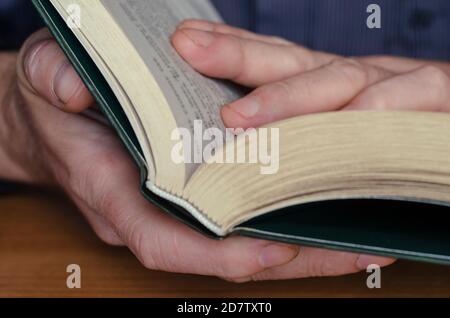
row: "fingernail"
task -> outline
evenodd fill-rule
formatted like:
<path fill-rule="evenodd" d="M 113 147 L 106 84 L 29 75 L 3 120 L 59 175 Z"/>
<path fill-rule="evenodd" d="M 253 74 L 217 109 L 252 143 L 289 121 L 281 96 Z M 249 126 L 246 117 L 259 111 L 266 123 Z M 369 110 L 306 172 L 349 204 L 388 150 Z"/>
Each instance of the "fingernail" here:
<path fill-rule="evenodd" d="M 259 98 L 254 96 L 247 96 L 242 99 L 235 102 L 227 106 L 232 110 L 238 113 L 242 116 L 246 118 L 251 118 L 255 116 L 260 110 L 261 107 L 260 104 Z"/>
<path fill-rule="evenodd" d="M 370 255 L 360 255 L 357 260 L 356 265 L 360 270 L 366 270 L 370 265 L 374 264 L 378 264 L 379 260 L 379 257 Z"/>
<path fill-rule="evenodd" d="M 202 48 L 207 48 L 212 44 L 215 39 L 215 37 L 211 32 L 207 32 L 193 29 L 183 29 L 179 31 L 181 32 L 187 37 L 197 46 L 204 47 Z"/>
<path fill-rule="evenodd" d="M 260 265 L 264 268 L 269 268 L 285 264 L 289 262 L 295 258 L 299 253 L 299 247 L 289 245 L 275 244 L 271 244 L 264 247 L 260 254 L 259 259 Z"/>
<path fill-rule="evenodd" d="M 54 93 L 59 100 L 63 103 L 69 102 L 79 88 L 81 84 L 79 77 L 68 61 L 64 61 L 59 68 L 55 76 L 53 83 L 53 89 Z"/>
<path fill-rule="evenodd" d="M 24 58 L 23 67 L 25 74 L 27 78 L 30 83 L 33 83 L 33 80 L 35 72 L 38 66 L 38 58 L 40 54 L 39 54 L 46 46 L 52 42 L 49 38 L 44 40 L 40 41 L 31 46 Z"/>

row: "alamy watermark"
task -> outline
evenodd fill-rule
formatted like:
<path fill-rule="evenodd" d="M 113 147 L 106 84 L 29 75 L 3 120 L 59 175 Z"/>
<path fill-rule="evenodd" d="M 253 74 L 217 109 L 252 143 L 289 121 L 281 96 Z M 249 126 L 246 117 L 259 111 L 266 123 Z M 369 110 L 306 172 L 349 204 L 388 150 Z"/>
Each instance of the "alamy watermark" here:
<path fill-rule="evenodd" d="M 72 289 L 80 289 L 81 287 L 81 268 L 79 265 L 75 264 L 71 264 L 67 266 L 66 271 L 69 275 L 67 276 L 66 283 L 67 288 Z"/>
<path fill-rule="evenodd" d="M 211 128 L 205 129 L 201 120 L 194 121 L 194 129 L 178 128 L 173 131 L 171 135 L 171 140 L 176 142 L 172 149 L 171 154 L 172 161 L 177 164 L 193 163 L 198 164 L 206 163 L 210 164 L 214 163 L 227 164 L 256 164 L 260 165 L 260 173 L 265 175 L 272 174 L 276 174 L 279 170 L 280 152 L 280 133 L 278 128 L 261 128 L 257 129 L 251 128 L 246 130 L 229 128 L 224 131 L 218 128 Z M 226 152 L 221 150 L 226 148 Z"/>
<path fill-rule="evenodd" d="M 66 10 L 68 14 L 68 16 L 66 20 L 67 26 L 71 29 L 80 29 L 82 24 L 82 21 L 81 8 L 79 5 L 75 4 L 71 4 L 67 6 Z"/>
<path fill-rule="evenodd" d="M 372 264 L 367 267 L 366 273 L 370 273 L 366 281 L 366 284 L 369 289 L 380 289 L 381 287 L 381 267 L 377 264 Z"/>
<path fill-rule="evenodd" d="M 380 5 L 376 4 L 370 4 L 367 8 L 366 12 L 370 14 L 367 19 L 366 23 L 368 28 L 371 29 L 381 29 L 382 24 L 381 15 L 381 9 Z"/>

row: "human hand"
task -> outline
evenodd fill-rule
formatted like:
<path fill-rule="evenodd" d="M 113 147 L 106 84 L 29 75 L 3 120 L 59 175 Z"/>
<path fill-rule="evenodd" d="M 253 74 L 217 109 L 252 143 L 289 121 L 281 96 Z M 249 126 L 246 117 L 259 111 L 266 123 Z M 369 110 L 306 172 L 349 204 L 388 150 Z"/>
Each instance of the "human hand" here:
<path fill-rule="evenodd" d="M 127 245 L 147 268 L 167 271 L 217 276 L 231 281 L 242 282 L 250 280 L 277 279 L 346 274 L 365 269 L 368 264 L 374 263 L 382 265 L 390 264 L 392 260 L 381 257 L 370 256 L 298 247 L 242 237 L 234 237 L 219 241 L 208 239 L 161 212 L 144 199 L 139 190 L 139 176 L 135 166 L 110 127 L 104 123 L 101 117 L 95 115 L 92 98 L 48 32 L 44 30 L 32 36 L 23 47 L 17 61 L 17 83 L 13 93 L 6 95 L 1 110 L 5 126 L 9 132 L 15 132 L 21 137 L 13 143 L 2 143 L 12 161 L 20 162 L 29 182 L 50 182 L 63 188 L 85 216 L 99 237 L 110 245 Z"/>
<path fill-rule="evenodd" d="M 320 52 L 315 52 L 281 39 L 259 35 L 225 25 L 196 20 L 188 20 L 181 24 L 172 39 L 174 46 L 182 57 L 197 70 L 207 76 L 231 80 L 256 89 L 249 95 L 223 108 L 222 115 L 227 126 L 235 128 L 244 128 L 260 126 L 275 121 L 295 116 L 313 113 L 341 110 L 409 110 L 432 111 L 450 111 L 450 64 L 391 57 L 382 57 L 346 58 Z"/>

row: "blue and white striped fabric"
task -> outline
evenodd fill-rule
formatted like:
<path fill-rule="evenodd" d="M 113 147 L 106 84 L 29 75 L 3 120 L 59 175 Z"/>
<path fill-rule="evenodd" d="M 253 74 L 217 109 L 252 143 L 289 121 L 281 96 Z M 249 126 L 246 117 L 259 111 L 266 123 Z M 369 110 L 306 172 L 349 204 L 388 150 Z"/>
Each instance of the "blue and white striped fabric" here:
<path fill-rule="evenodd" d="M 450 60 L 450 0 L 312 0 L 212 0 L 228 23 L 262 33 L 280 36 L 305 45 L 313 49 L 347 55 L 389 54 L 419 58 Z M 367 28 L 366 21 L 368 16 L 367 7 L 374 3 L 380 5 L 381 11 L 382 28 L 377 30 Z"/>
<path fill-rule="evenodd" d="M 314 49 L 348 55 L 387 54 L 434 59 L 450 59 L 450 37 L 447 32 L 450 28 L 450 0 L 444 0 L 301 0 L 212 0 L 228 23 L 262 33 L 280 36 L 302 44 Z M 29 0 L 0 0 L 0 49 L 19 47 L 27 35 L 39 27 L 40 21 L 32 8 Z M 372 3 L 378 3 L 382 10 L 382 28 L 378 30 L 368 29 L 366 25 L 366 7 Z"/>
<path fill-rule="evenodd" d="M 0 0 L 0 50 L 11 50 L 19 48 L 20 46 L 28 35 L 39 28 L 42 24 L 39 18 L 32 7 L 30 0 Z"/>

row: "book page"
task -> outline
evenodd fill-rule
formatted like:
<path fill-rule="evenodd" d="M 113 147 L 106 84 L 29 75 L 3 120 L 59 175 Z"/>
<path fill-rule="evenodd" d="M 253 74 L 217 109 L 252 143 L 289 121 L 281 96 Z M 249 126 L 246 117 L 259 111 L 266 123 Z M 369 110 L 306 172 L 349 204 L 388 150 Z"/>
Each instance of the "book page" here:
<path fill-rule="evenodd" d="M 158 83 L 175 117 L 178 127 L 189 129 L 194 134 L 194 120 L 201 120 L 203 124 L 203 129 L 213 128 L 225 129 L 220 114 L 220 109 L 223 105 L 235 100 L 241 96 L 241 90 L 229 83 L 208 78 L 198 73 L 183 60 L 172 46 L 170 42 L 170 37 L 176 29 L 177 25 L 183 20 L 190 18 L 197 18 L 220 22 L 220 18 L 213 6 L 206 0 L 154 0 L 150 1 L 142 0 L 118 0 L 114 1 L 102 0 L 102 4 L 110 13 L 130 40 Z M 191 175 L 196 169 L 199 164 L 190 164 L 189 170 Z M 192 145 L 198 149 L 201 145 Z M 162 136 L 162 138 L 170 138 L 170 136 Z"/>

